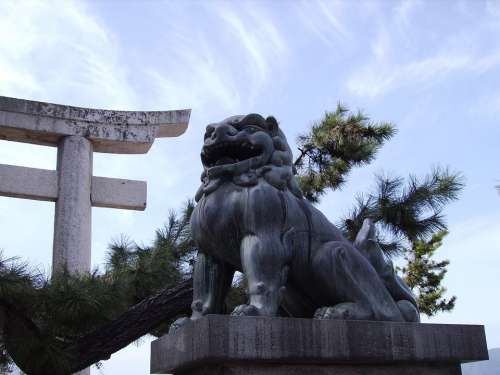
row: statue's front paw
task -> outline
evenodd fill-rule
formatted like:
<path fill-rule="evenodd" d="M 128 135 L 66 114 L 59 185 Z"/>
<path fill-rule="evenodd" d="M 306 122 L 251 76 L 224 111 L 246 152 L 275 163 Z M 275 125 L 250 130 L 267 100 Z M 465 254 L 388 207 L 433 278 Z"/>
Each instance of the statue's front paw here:
<path fill-rule="evenodd" d="M 187 317 L 183 317 L 181 318 L 180 318 L 175 321 L 170 325 L 168 334 L 172 334 L 173 333 L 183 326 L 187 324 L 191 319 Z"/>
<path fill-rule="evenodd" d="M 250 305 L 244 304 L 236 307 L 231 314 L 233 316 L 259 316 L 259 310 L 254 305 Z"/>

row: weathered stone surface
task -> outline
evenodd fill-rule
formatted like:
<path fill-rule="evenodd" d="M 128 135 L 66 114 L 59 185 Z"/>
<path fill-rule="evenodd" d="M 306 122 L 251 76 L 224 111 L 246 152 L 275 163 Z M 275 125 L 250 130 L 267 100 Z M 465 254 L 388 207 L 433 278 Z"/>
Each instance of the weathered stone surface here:
<path fill-rule="evenodd" d="M 273 365 L 251 366 L 242 365 L 216 366 L 208 366 L 182 372 L 183 375 L 461 375 L 460 368 L 458 364 L 433 364 L 377 365 L 338 365 Z"/>
<path fill-rule="evenodd" d="M 422 324 L 418 323 L 304 319 L 286 318 L 242 317 L 209 315 L 196 321 L 189 322 L 174 333 L 161 338 L 151 343 L 151 373 L 173 373 L 178 374 L 193 370 L 192 374 L 205 374 L 201 369 L 210 366 L 226 366 L 224 372 L 204 372 L 222 374 L 248 374 L 295 373 L 312 365 L 321 367 L 317 374 L 381 374 L 388 369 L 399 369 L 393 374 L 459 374 L 459 363 L 488 359 L 483 326 L 465 325 Z M 442 366 L 442 372 L 420 372 L 410 369 L 427 368 L 433 369 Z M 271 371 L 266 366 L 278 364 L 285 367 Z M 250 367 L 263 368 L 261 372 L 251 372 Z M 327 367 L 336 368 L 333 372 Z M 361 369 L 371 369 L 365 372 Z"/>
<path fill-rule="evenodd" d="M 162 137 L 175 137 L 184 133 L 187 128 L 190 116 L 190 110 L 164 111 L 118 111 L 84 108 L 32 101 L 0 96 L 0 139 L 45 145 L 56 146 L 62 137 L 67 136 L 77 135 L 90 139 L 93 143 L 95 152 L 120 153 L 147 153 L 155 138 Z"/>
<path fill-rule="evenodd" d="M 47 170 L 41 169 L 7 165 L 0 164 L 0 196 L 55 202 L 57 199 L 58 190 L 57 177 L 57 172 L 54 170 Z"/>
<path fill-rule="evenodd" d="M 78 136 L 64 137 L 58 147 L 57 171 L 58 175 L 58 196 L 55 209 L 53 253 L 53 271 L 59 271 L 65 267 L 71 272 L 89 272 L 91 264 L 91 204 L 92 150 L 92 144 L 88 139 Z"/>
<path fill-rule="evenodd" d="M 132 180 L 101 177 L 92 177 L 92 184 L 91 195 L 92 207 L 101 207 L 137 210 L 143 210 L 146 208 L 147 196 L 147 183 L 144 181 L 138 181 Z"/>
<path fill-rule="evenodd" d="M 58 196 L 58 180 L 57 171 L 6 165 L 0 164 L 0 196 L 55 202 Z M 147 182 L 141 181 L 100 177 L 92 177 L 91 197 L 91 204 L 95 207 L 102 207 L 135 210 L 144 210 L 146 207 L 147 195 Z"/>

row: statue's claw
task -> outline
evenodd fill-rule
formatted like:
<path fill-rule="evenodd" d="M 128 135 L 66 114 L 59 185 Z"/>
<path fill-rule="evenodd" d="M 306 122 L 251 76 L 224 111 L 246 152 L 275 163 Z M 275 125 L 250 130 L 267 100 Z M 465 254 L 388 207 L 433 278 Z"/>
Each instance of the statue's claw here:
<path fill-rule="evenodd" d="M 187 317 L 183 317 L 176 320 L 170 325 L 168 334 L 171 334 L 178 330 L 181 327 L 187 324 L 191 319 Z"/>
<path fill-rule="evenodd" d="M 331 307 L 322 307 L 316 310 L 314 316 L 315 319 L 325 319 L 348 320 L 371 320 L 371 314 L 367 311 L 359 306 L 359 304 L 353 303 L 341 303 Z"/>
<path fill-rule="evenodd" d="M 233 316 L 259 316 L 259 310 L 254 305 L 250 305 L 244 304 L 236 307 L 231 314 Z"/>

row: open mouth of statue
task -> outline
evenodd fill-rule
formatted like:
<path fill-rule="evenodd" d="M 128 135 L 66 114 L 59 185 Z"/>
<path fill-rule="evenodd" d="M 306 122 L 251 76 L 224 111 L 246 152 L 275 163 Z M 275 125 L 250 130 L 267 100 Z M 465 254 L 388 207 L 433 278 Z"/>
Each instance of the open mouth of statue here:
<path fill-rule="evenodd" d="M 203 151 L 201 155 L 203 164 L 208 167 L 233 164 L 261 155 L 261 149 L 247 142 L 237 142 L 233 141 L 231 142 L 222 142 L 203 147 Z"/>

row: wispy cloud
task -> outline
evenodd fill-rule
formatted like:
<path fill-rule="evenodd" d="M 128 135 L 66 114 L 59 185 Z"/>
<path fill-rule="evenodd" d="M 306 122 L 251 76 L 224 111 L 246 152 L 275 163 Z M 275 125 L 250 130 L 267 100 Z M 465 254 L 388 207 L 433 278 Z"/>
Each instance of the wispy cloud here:
<path fill-rule="evenodd" d="M 396 89 L 410 85 L 430 86 L 435 84 L 446 77 L 450 73 L 457 70 L 466 68 L 471 60 L 469 56 L 453 56 L 444 54 L 435 56 L 404 64 L 375 64 L 367 66 L 358 71 L 348 80 L 347 85 L 348 90 L 359 96 L 375 97 Z"/>
<path fill-rule="evenodd" d="M 398 4 L 393 10 L 394 19 L 385 18 L 379 22 L 375 36 L 370 44 L 370 53 L 366 62 L 354 68 L 345 83 L 347 90 L 353 94 L 362 97 L 376 97 L 405 87 L 424 88 L 429 88 L 449 78 L 452 74 L 460 72 L 480 74 L 500 66 L 500 48 L 483 48 L 483 41 L 499 33 L 493 33 L 490 26 L 479 27 L 475 22 L 472 27 L 463 27 L 456 30 L 444 30 L 440 33 L 438 38 L 436 34 L 425 35 L 425 29 L 421 34 L 419 39 L 408 29 L 413 21 L 420 18 L 415 13 L 422 9 L 417 1 L 409 1 Z"/>
<path fill-rule="evenodd" d="M 75 1 L 5 1 L 0 2 L 0 12 L 2 19 L 0 26 L 0 94 L 10 96 L 17 96 L 42 100 L 63 101 L 68 104 L 80 104 L 84 102 L 90 105 L 104 105 L 116 108 L 131 106 L 134 96 L 127 82 L 127 71 L 120 62 L 120 53 L 111 33 L 97 22 L 85 5 Z"/>
<path fill-rule="evenodd" d="M 242 12 L 227 6 L 220 7 L 217 12 L 219 16 L 224 22 L 229 31 L 234 37 L 234 45 L 235 49 L 240 49 L 245 53 L 248 63 L 243 66 L 251 71 L 251 75 L 254 80 L 256 88 L 260 88 L 272 78 L 271 73 L 278 63 L 284 63 L 288 51 L 284 40 L 275 25 L 275 23 L 266 12 L 254 5 L 250 6 L 246 5 Z"/>
<path fill-rule="evenodd" d="M 191 24 L 187 22 L 178 22 L 174 25 L 168 25 L 162 36 L 169 47 L 168 59 L 163 59 L 161 63 L 149 69 L 149 74 L 154 80 L 158 95 L 171 104 L 177 106 L 185 106 L 187 102 L 193 108 L 199 110 L 216 107 L 226 112 L 234 111 L 241 107 L 251 107 L 261 92 L 275 81 L 286 66 L 288 54 L 288 46 L 275 21 L 268 12 L 255 3 L 216 3 L 201 7 L 205 21 L 203 24 Z M 187 15 L 181 12 L 177 15 L 181 19 Z"/>
<path fill-rule="evenodd" d="M 296 4 L 295 8 L 296 14 L 306 29 L 326 44 L 332 46 L 351 37 L 343 17 L 345 13 L 343 8 L 345 3 L 338 1 L 329 1 L 317 0 L 315 1 L 302 1 Z"/>
<path fill-rule="evenodd" d="M 155 100 L 166 108 L 192 108 L 196 110 L 203 110 L 212 105 L 216 105 L 227 111 L 234 110 L 240 104 L 240 96 L 234 81 L 228 75 L 224 74 L 225 68 L 215 62 L 216 57 L 215 51 L 210 48 L 204 36 L 200 35 L 195 38 L 187 38 L 178 34 L 170 33 L 168 37 L 168 44 L 176 53 L 172 53 L 168 60 L 164 61 L 160 68 L 151 69 L 147 72 L 152 80 L 156 95 Z"/>

